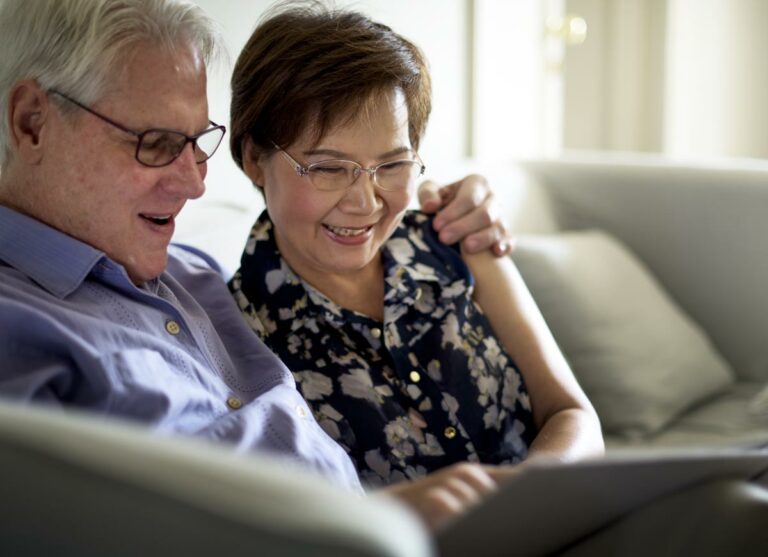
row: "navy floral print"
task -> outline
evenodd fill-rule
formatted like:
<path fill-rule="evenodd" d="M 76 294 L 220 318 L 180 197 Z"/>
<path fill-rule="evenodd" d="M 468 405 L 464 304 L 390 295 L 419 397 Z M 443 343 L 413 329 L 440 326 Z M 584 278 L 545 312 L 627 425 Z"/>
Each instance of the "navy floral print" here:
<path fill-rule="evenodd" d="M 253 227 L 239 269 L 229 286 L 253 331 L 292 369 L 298 387 L 323 429 L 349 453 L 363 481 L 369 485 L 381 485 L 419 477 L 455 462 L 514 463 L 524 459 L 536 432 L 528 394 L 518 369 L 500 343 L 479 307 L 472 300 L 473 278 L 456 249 L 439 243 L 429 216 L 410 211 L 382 249 L 385 286 L 384 323 L 339 306 L 296 275 L 279 255 L 270 218 L 265 211 Z"/>

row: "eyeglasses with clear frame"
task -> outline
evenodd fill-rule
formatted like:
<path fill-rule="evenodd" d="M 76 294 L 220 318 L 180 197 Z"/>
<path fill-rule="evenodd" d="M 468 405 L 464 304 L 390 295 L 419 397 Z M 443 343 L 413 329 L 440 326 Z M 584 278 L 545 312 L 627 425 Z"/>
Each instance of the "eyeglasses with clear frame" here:
<path fill-rule="evenodd" d="M 51 89 L 48 92 L 58 96 L 93 115 L 116 128 L 137 138 L 135 157 L 140 164 L 150 167 L 162 167 L 170 164 L 179 157 L 188 143 L 192 143 L 195 160 L 198 165 L 205 162 L 215 153 L 221 142 L 226 131 L 225 126 L 209 121 L 212 126 L 197 135 L 189 136 L 179 131 L 153 128 L 138 132 L 131 129 L 113 120 L 57 90 Z"/>
<path fill-rule="evenodd" d="M 294 168 L 298 176 L 308 178 L 310 182 L 318 191 L 335 191 L 344 190 L 352 186 L 363 172 L 367 173 L 376 187 L 386 191 L 403 191 L 411 188 L 419 177 L 423 175 L 426 169 L 418 154 L 414 152 L 415 159 L 402 159 L 384 162 L 370 168 L 366 168 L 356 162 L 347 160 L 333 159 L 316 162 L 305 166 L 294 159 L 289 153 L 273 142 L 273 146 L 279 151 Z"/>

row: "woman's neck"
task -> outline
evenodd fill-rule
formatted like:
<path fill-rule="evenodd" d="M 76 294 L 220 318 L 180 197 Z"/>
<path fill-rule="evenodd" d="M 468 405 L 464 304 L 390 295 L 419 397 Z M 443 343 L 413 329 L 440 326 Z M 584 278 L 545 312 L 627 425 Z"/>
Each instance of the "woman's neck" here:
<path fill-rule="evenodd" d="M 367 316 L 379 321 L 383 321 L 384 301 L 384 284 L 383 269 L 380 258 L 376 259 L 376 264 L 371 264 L 357 272 L 340 275 L 327 275 L 321 284 L 316 284 L 310 280 L 307 280 L 310 284 L 340 306 L 344 308 Z"/>
<path fill-rule="evenodd" d="M 341 307 L 367 316 L 379 321 L 383 321 L 384 301 L 384 273 L 381 255 L 380 254 L 364 267 L 356 271 L 343 273 L 309 272 L 305 269 L 297 268 L 289 259 L 285 258 L 288 264 L 302 279 Z"/>

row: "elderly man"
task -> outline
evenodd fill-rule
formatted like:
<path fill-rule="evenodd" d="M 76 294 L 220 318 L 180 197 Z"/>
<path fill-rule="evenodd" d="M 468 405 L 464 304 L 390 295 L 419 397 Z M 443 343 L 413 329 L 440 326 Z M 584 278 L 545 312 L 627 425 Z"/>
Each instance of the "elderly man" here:
<path fill-rule="evenodd" d="M 187 201 L 203 195 L 206 164 L 222 140 L 225 128 L 209 120 L 206 93 L 206 66 L 218 46 L 210 21 L 199 8 L 171 0 L 8 0 L 0 5 L 0 100 L 4 110 L 0 132 L 0 396 L 84 408 L 97 413 L 142 422 L 159 432 L 195 435 L 230 442 L 242 450 L 269 450 L 313 467 L 341 486 L 359 491 L 360 483 L 348 457 L 316 424 L 285 366 L 261 343 L 244 322 L 213 259 L 200 252 L 171 245 L 175 219 Z M 454 513 L 495 485 L 487 469 L 466 464 L 394 491 L 435 523 Z M 487 189 L 482 181 L 469 179 L 449 189 L 454 200 L 444 211 L 444 234 L 469 235 L 487 249 L 500 229 L 497 222 L 488 227 Z M 434 206 L 440 194 L 426 195 Z"/>

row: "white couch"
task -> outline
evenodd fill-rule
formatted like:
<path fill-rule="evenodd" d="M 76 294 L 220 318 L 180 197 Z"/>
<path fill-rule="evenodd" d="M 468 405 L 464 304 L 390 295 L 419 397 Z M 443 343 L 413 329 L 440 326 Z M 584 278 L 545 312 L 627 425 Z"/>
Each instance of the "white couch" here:
<path fill-rule="evenodd" d="M 664 366 L 642 367 L 645 361 L 633 348 L 638 343 L 682 338 L 704 356 L 675 362 L 687 376 L 698 363 L 714 368 L 716 380 L 705 385 L 710 392 L 671 410 L 664 396 L 674 391 L 676 374 L 661 375 L 669 384 L 660 385 L 665 419 L 653 423 L 654 433 L 641 435 L 636 428 L 608 436 L 609 447 L 660 445 L 757 444 L 768 440 L 768 419 L 758 396 L 768 378 L 768 243 L 768 163 L 748 162 L 701 166 L 676 164 L 654 159 L 597 159 L 581 156 L 554 161 L 532 161 L 510 165 L 461 165 L 444 171 L 444 179 L 474 168 L 488 175 L 520 241 L 515 258 L 564 348 L 608 350 L 612 358 L 595 359 L 591 353 L 565 351 L 586 382 L 593 368 L 610 361 L 614 366 L 595 377 L 622 384 L 622 375 L 643 377 Z M 4 402 L 0 404 L 0 539 L 10 554 L 102 555 L 171 554 L 190 556 L 247 549 L 255 554 L 294 555 L 420 556 L 433 554 L 432 543 L 413 515 L 393 502 L 360 499 L 332 490 L 310 474 L 260 456 L 236 456 L 202 442 L 152 437 L 139 428 Z M 234 269 L 248 227 L 260 208 L 254 197 L 243 203 L 198 202 L 180 223 L 178 239 L 218 254 L 226 268 Z M 696 338 L 667 332 L 667 319 L 649 326 L 648 335 L 631 328 L 636 344 L 615 321 L 624 300 L 636 301 L 643 296 L 620 292 L 623 285 L 636 283 L 632 273 L 644 273 L 641 295 L 660 298 L 667 318 L 681 328 L 692 324 Z M 597 245 L 598 257 L 616 257 L 609 265 L 580 265 Z M 586 272 L 596 280 L 573 279 L 578 287 L 546 280 Z M 551 298 L 552 285 L 564 284 L 568 297 Z M 603 334 L 590 336 L 588 324 L 611 325 Z M 632 307 L 638 313 L 659 301 L 641 302 Z M 624 272 L 618 286 L 611 283 L 613 269 Z M 648 323 L 635 314 L 626 316 L 628 324 Z M 611 236 L 573 232 L 598 228 Z M 611 319 L 600 321 L 608 299 Z M 619 398 L 609 410 L 623 409 Z M 617 352 L 609 341 L 621 338 Z"/>
<path fill-rule="evenodd" d="M 5 556 L 110 557 L 160 556 L 205 557 L 212 555 L 243 555 L 345 557 L 425 557 L 433 554 L 433 544 L 418 519 L 405 508 L 382 496 L 363 497 L 338 490 L 313 473 L 264 455 L 237 455 L 225 447 L 194 439 L 170 438 L 150 435 L 141 427 L 76 412 L 26 406 L 0 401 L 0 553 Z"/>

